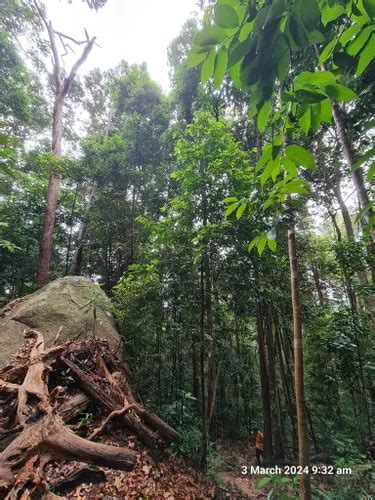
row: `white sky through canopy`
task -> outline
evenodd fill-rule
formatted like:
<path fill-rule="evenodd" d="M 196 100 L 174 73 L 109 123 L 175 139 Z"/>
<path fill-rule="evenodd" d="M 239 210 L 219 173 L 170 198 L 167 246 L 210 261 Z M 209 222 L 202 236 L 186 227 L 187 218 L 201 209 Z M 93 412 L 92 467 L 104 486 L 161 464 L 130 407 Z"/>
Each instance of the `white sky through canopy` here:
<path fill-rule="evenodd" d="M 132 64 L 146 62 L 151 76 L 155 80 L 167 91 L 169 87 L 169 83 L 167 59 L 167 48 L 170 42 L 178 35 L 183 24 L 196 9 L 196 0 L 107 0 L 107 4 L 97 12 L 88 8 L 82 0 L 72 0 L 72 4 L 65 0 L 44 0 L 47 10 L 48 17 L 52 22 L 56 30 L 80 40 L 84 39 L 84 28 L 86 28 L 90 36 L 97 36 L 97 41 L 101 48 L 96 46 L 80 71 L 81 75 L 96 67 L 105 70 L 115 66 L 123 59 Z M 78 53 L 79 49 L 72 44 L 72 48 Z M 65 60 L 69 69 L 70 58 Z"/>

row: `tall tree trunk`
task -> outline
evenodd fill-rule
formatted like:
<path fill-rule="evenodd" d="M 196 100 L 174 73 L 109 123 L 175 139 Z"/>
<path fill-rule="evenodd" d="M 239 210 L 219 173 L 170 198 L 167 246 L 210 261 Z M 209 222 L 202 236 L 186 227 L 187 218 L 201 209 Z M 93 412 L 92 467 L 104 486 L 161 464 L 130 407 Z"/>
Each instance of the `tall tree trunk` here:
<path fill-rule="evenodd" d="M 347 235 L 349 241 L 354 241 L 355 239 L 353 226 L 349 211 L 342 196 L 339 179 L 336 179 L 334 190 L 342 214 Z M 363 297 L 363 300 L 370 317 L 372 333 L 375 335 L 375 299 L 371 294 L 365 293 Z M 364 287 L 369 287 L 369 281 L 365 270 L 358 270 L 357 274 L 360 285 Z M 357 310 L 357 299 L 352 296 L 356 294 L 355 293 L 351 285 L 347 285 L 350 302 L 353 311 Z M 350 280 L 348 276 L 346 276 L 346 281 L 349 282 Z M 337 172 L 335 176 L 339 176 Z"/>
<path fill-rule="evenodd" d="M 81 275 L 82 271 L 83 255 L 89 219 L 90 210 L 93 204 L 95 199 L 98 186 L 95 182 L 89 187 L 88 191 L 88 195 L 85 210 L 85 214 L 83 219 L 81 222 L 77 236 L 77 247 L 73 258 L 69 268 L 69 275 Z"/>
<path fill-rule="evenodd" d="M 265 335 L 263 317 L 263 312 L 261 304 L 258 302 L 256 307 L 257 334 L 259 357 L 259 363 L 262 401 L 263 424 L 264 436 L 264 454 L 265 458 L 270 458 L 273 454 L 272 429 L 272 418 L 270 404 L 269 375 L 268 375 L 265 345 Z"/>
<path fill-rule="evenodd" d="M 324 295 L 323 292 L 322 287 L 319 270 L 317 265 L 314 261 L 311 264 L 311 270 L 313 277 L 318 297 L 320 307 L 324 307 L 325 303 Z"/>
<path fill-rule="evenodd" d="M 87 58 L 95 42 L 95 38 L 89 39 L 87 35 L 84 48 L 80 56 L 73 65 L 68 75 L 66 77 L 61 61 L 61 57 L 58 51 L 56 43 L 56 36 L 51 22 L 47 20 L 44 8 L 39 3 L 37 0 L 32 1 L 48 33 L 53 63 L 53 75 L 55 87 L 55 94 L 53 114 L 52 141 L 52 153 L 57 156 L 61 156 L 62 152 L 63 108 L 65 99 L 69 93 L 74 79 L 79 69 Z M 44 215 L 43 226 L 40 242 L 38 263 L 36 277 L 37 284 L 42 285 L 48 281 L 49 277 L 52 257 L 53 245 L 53 237 L 58 199 L 59 176 L 55 166 L 51 165 L 50 174 Z M 81 46 L 81 42 L 77 42 L 71 38 L 69 39 L 73 42 Z M 60 41 L 65 36 L 61 34 L 59 35 Z"/>
<path fill-rule="evenodd" d="M 50 173 L 44 217 L 42 232 L 40 241 L 37 273 L 36 280 L 39 285 L 42 285 L 48 281 L 51 266 L 53 243 L 53 236 L 58 198 L 59 179 L 56 171 L 56 167 L 52 166 Z M 53 117 L 52 144 L 52 152 L 57 156 L 61 156 L 62 150 L 62 121 L 63 97 L 59 92 L 55 98 Z"/>
<path fill-rule="evenodd" d="M 305 407 L 304 384 L 303 349 L 302 340 L 302 323 L 299 292 L 298 267 L 296 247 L 296 240 L 294 228 L 292 226 L 288 232 L 288 248 L 290 269 L 291 287 L 293 315 L 294 347 L 295 385 L 299 450 L 299 464 L 303 467 L 309 467 L 310 460 L 308 432 Z M 301 500 L 311 500 L 311 483 L 309 474 L 302 474 L 300 484 L 300 496 Z"/>
<path fill-rule="evenodd" d="M 269 379 L 269 387 L 270 407 L 272 419 L 272 426 L 273 448 L 275 458 L 284 458 L 284 453 L 282 443 L 278 410 L 277 403 L 276 386 L 275 363 L 275 347 L 272 310 L 269 304 L 266 311 L 266 328 L 267 350 L 268 371 Z"/>

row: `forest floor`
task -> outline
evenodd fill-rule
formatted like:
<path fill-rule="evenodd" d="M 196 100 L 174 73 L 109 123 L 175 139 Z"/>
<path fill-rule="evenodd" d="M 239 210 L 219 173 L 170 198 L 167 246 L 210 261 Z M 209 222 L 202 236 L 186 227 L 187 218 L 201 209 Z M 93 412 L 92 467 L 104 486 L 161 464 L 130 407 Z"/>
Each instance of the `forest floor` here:
<path fill-rule="evenodd" d="M 260 478 L 258 475 L 243 475 L 241 472 L 243 466 L 256 465 L 254 447 L 249 442 L 243 441 L 232 441 L 219 441 L 215 443 L 215 448 L 222 456 L 225 462 L 224 469 L 219 475 L 219 481 L 226 484 L 221 489 L 224 497 L 236 499 L 238 498 L 265 499 L 268 495 L 255 487 Z"/>

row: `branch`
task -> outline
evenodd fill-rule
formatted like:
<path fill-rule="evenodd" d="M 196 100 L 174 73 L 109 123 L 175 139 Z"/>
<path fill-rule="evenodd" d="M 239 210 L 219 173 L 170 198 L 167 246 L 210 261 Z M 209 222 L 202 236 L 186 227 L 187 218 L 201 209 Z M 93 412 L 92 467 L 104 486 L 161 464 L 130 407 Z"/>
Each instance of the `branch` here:
<path fill-rule="evenodd" d="M 89 42 L 89 39 L 84 40 L 82 41 L 78 41 L 72 37 L 64 34 L 61 32 L 55 30 L 54 33 L 59 36 L 60 40 L 61 38 L 65 38 L 71 41 L 77 45 L 82 45 Z M 85 31 L 87 37 L 87 32 L 85 29 Z"/>
<path fill-rule="evenodd" d="M 53 27 L 51 21 L 48 21 L 42 9 L 37 0 L 33 0 L 34 5 L 42 20 L 45 26 L 49 36 L 51 48 L 53 55 L 53 73 L 56 86 L 58 91 L 62 90 L 61 89 L 61 68 L 60 59 L 57 48 L 56 43 Z"/>
<path fill-rule="evenodd" d="M 87 58 L 92 49 L 96 39 L 94 36 L 86 45 L 83 50 L 82 54 L 73 66 L 68 76 L 65 80 L 62 95 L 64 98 L 68 94 L 75 76 L 80 68 Z"/>
<path fill-rule="evenodd" d="M 133 404 L 127 405 L 122 408 L 118 410 L 114 410 L 114 411 L 110 413 L 100 426 L 93 431 L 87 439 L 89 440 L 93 440 L 99 433 L 103 431 L 103 430 L 110 420 L 117 416 L 120 416 L 124 414 L 130 410 L 133 409 L 137 408 L 139 405 L 135 403 Z"/>

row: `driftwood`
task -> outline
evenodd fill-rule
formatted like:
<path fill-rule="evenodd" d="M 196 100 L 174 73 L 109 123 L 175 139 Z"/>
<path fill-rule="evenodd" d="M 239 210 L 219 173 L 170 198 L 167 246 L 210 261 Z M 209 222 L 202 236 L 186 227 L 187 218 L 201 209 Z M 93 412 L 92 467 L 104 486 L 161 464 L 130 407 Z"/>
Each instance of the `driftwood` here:
<path fill-rule="evenodd" d="M 25 333 L 28 355 L 17 355 L 13 364 L 0 371 L 0 401 L 2 405 L 0 416 L 0 497 L 9 499 L 18 498 L 51 498 L 50 488 L 58 485 L 48 485 L 44 472 L 45 465 L 51 461 L 70 460 L 127 471 L 135 465 L 137 454 L 130 449 L 94 442 L 95 438 L 104 431 L 112 420 L 117 419 L 147 445 L 153 448 L 164 449 L 163 439 L 167 441 L 178 439 L 180 435 L 161 419 L 147 410 L 135 400 L 129 382 L 129 371 L 125 364 L 118 360 L 105 341 L 93 340 L 82 342 L 73 341 L 45 350 L 43 336 L 39 331 L 31 330 Z M 67 424 L 75 420 L 83 411 L 94 407 L 106 415 L 87 439 L 76 434 Z M 66 485 L 77 483 L 86 467 L 79 472 L 76 468 L 72 473 L 71 479 L 66 479 Z M 96 474 L 97 479 L 104 474 Z"/>

